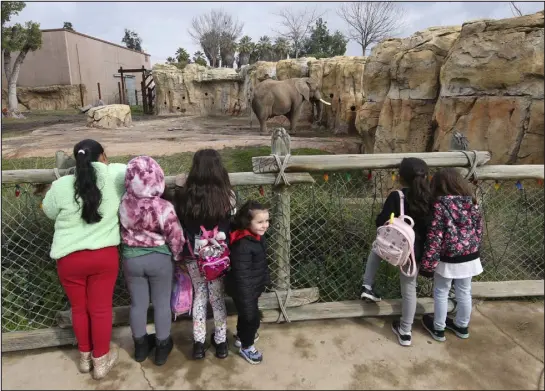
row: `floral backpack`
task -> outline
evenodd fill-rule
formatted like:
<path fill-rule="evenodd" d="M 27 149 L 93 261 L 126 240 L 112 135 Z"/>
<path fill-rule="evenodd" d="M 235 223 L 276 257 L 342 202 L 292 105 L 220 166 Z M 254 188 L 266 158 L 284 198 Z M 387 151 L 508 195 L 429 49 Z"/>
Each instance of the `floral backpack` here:
<path fill-rule="evenodd" d="M 174 321 L 178 316 L 186 313 L 191 314 L 193 299 L 193 288 L 190 276 L 178 266 L 176 266 L 173 288 L 171 298 L 171 309 L 174 316 Z"/>
<path fill-rule="evenodd" d="M 402 191 L 397 190 L 400 198 L 400 216 L 396 217 L 392 216 L 383 226 L 377 228 L 377 236 L 372 245 L 372 251 L 376 253 L 380 258 L 395 266 L 399 266 L 401 273 L 409 277 L 413 277 L 416 274 L 417 270 L 414 252 L 415 233 L 413 229 L 414 225 L 414 220 L 409 216 L 404 214 L 404 195 Z"/>
<path fill-rule="evenodd" d="M 229 271 L 230 267 L 229 249 L 226 240 L 226 236 L 224 232 L 218 230 L 217 226 L 212 230 L 207 230 L 201 225 L 201 234 L 196 236 L 194 250 L 189 246 L 190 251 L 197 259 L 197 263 L 199 271 L 206 281 L 212 281 L 224 275 Z"/>

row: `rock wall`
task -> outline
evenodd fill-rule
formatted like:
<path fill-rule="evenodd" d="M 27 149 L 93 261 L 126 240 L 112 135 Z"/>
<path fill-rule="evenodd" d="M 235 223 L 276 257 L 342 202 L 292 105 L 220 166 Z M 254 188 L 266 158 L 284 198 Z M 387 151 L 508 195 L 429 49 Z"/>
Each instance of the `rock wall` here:
<path fill-rule="evenodd" d="M 447 151 L 453 148 L 452 136 L 455 131 L 464 134 L 469 142 L 469 149 L 488 150 L 492 153 L 491 163 L 520 164 L 544 163 L 544 124 L 543 120 L 544 104 L 544 22 L 543 11 L 532 15 L 500 20 L 482 20 L 465 23 L 460 27 L 447 27 L 431 28 L 404 39 L 383 41 L 373 49 L 363 72 L 363 80 L 366 98 L 356 115 L 356 128 L 362 137 L 365 151 L 371 153 L 434 151 Z"/>
<path fill-rule="evenodd" d="M 491 163 L 522 164 L 540 164 L 544 162 L 544 14 L 540 13 L 511 19 L 469 22 L 463 25 L 460 37 L 454 44 L 442 69 L 440 78 L 441 92 L 434 113 L 435 127 L 433 150 L 448 150 L 453 131 L 461 132 L 468 138 L 471 149 L 488 150 L 492 153 Z"/>
<path fill-rule="evenodd" d="M 17 95 L 19 103 L 19 110 L 23 111 L 34 110 L 63 110 L 73 108 L 79 108 L 81 105 L 80 85 L 51 85 L 53 86 L 35 87 L 17 87 Z M 8 95 L 7 88 L 2 88 L 2 107 L 7 107 L 7 97 Z M 81 85 L 85 102 L 86 90 L 85 85 Z"/>

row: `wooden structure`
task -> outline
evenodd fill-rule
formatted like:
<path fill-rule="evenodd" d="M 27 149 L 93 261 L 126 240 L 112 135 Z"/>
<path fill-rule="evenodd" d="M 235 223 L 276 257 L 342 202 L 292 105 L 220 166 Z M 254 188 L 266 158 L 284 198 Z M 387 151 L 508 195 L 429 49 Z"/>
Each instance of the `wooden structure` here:
<path fill-rule="evenodd" d="M 125 83 L 124 74 L 129 73 L 142 73 L 141 89 L 143 110 L 144 114 L 154 114 L 155 86 L 151 74 L 151 70 L 147 70 L 143 65 L 142 68 L 130 69 L 125 69 L 121 66 L 118 71 L 120 75 L 121 79 L 119 90 L 120 104 L 128 104 L 128 98 L 125 94 Z M 138 105 L 138 98 L 136 94 L 136 101 Z"/>

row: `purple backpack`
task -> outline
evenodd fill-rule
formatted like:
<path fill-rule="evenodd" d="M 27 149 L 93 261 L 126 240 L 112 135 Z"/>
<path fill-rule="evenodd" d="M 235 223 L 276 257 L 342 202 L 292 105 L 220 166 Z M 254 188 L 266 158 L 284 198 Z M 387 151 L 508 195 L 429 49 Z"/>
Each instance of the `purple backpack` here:
<path fill-rule="evenodd" d="M 187 313 L 191 314 L 193 299 L 193 288 L 190 276 L 178 266 L 176 266 L 173 288 L 171 298 L 171 308 L 175 321 L 177 316 Z"/>

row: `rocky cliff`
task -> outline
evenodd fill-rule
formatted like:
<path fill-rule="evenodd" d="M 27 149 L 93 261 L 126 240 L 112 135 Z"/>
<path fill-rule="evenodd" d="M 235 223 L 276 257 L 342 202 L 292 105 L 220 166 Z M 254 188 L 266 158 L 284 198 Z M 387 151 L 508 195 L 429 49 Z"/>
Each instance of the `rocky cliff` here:
<path fill-rule="evenodd" d="M 544 21 L 543 12 L 527 16 L 498 20 L 482 20 L 465 23 L 460 27 L 431 28 L 405 39 L 384 41 L 374 48 L 364 70 L 365 101 L 357 112 L 356 127 L 362 136 L 366 152 L 448 151 L 454 147 L 453 132 L 461 133 L 468 139 L 469 149 L 488 150 L 492 152 L 492 163 L 527 164 L 544 162 L 543 84 L 544 80 Z"/>

